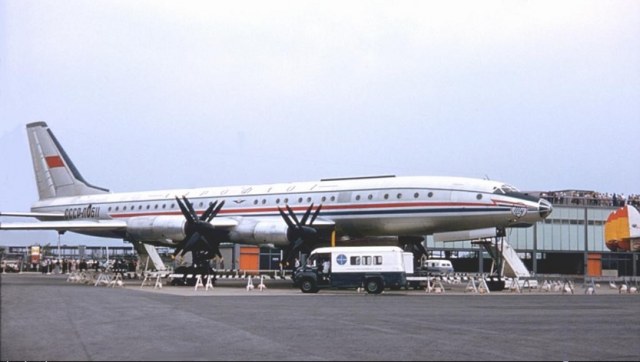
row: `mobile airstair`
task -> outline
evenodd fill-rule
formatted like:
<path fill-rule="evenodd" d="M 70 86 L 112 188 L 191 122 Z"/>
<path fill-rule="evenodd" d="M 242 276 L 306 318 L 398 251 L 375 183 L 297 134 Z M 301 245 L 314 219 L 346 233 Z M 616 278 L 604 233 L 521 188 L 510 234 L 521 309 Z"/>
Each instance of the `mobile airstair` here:
<path fill-rule="evenodd" d="M 472 242 L 475 244 L 481 245 L 491 257 L 493 261 L 491 269 L 491 274 L 512 279 L 513 283 L 517 283 L 519 287 L 525 286 L 529 287 L 533 287 L 537 286 L 537 282 L 533 279 L 531 274 L 512 246 L 505 240 L 505 237 L 499 237 L 497 238 L 484 238 Z"/>

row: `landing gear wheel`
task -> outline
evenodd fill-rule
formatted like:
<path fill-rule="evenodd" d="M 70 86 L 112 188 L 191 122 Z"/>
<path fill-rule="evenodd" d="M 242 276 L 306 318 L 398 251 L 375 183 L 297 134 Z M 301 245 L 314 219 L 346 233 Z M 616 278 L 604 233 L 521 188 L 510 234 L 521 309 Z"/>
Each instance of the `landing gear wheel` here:
<path fill-rule="evenodd" d="M 314 280 L 310 279 L 305 279 L 300 283 L 300 288 L 303 293 L 317 293 L 318 289 Z"/>
<path fill-rule="evenodd" d="M 381 280 L 377 278 L 370 278 L 365 281 L 365 290 L 370 294 L 379 294 L 382 292 L 383 288 L 383 284 Z"/>

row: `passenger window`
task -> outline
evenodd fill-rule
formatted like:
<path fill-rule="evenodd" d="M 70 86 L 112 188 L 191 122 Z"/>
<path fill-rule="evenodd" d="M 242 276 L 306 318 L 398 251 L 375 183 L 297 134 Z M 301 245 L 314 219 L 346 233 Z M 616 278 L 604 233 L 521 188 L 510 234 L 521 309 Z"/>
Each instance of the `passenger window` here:
<path fill-rule="evenodd" d="M 352 256 L 350 259 L 350 265 L 360 265 L 361 259 L 359 256 Z"/>
<path fill-rule="evenodd" d="M 370 256 L 363 256 L 362 259 L 362 264 L 365 265 L 371 265 L 372 263 L 372 257 Z"/>
<path fill-rule="evenodd" d="M 374 265 L 382 265 L 382 256 L 374 256 Z"/>

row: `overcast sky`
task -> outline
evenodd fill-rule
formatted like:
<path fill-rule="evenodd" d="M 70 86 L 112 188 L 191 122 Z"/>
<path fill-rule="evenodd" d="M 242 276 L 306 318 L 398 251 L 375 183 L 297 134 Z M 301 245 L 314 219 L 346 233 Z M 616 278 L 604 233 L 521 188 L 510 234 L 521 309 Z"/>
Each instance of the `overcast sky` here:
<path fill-rule="evenodd" d="M 501 180 L 524 190 L 586 189 L 609 193 L 640 194 L 640 1 L 217 1 L 48 1 L 0 0 L 0 149 L 3 167 L 0 176 L 0 211 L 28 211 L 37 194 L 24 125 L 34 121 L 47 122 L 85 178 L 91 183 L 117 191 L 125 191 L 317 180 L 321 178 L 384 174 L 465 176 Z M 25 233 L 1 232 L 0 241 L 23 239 Z M 55 241 L 55 233 L 31 234 L 40 235 Z"/>

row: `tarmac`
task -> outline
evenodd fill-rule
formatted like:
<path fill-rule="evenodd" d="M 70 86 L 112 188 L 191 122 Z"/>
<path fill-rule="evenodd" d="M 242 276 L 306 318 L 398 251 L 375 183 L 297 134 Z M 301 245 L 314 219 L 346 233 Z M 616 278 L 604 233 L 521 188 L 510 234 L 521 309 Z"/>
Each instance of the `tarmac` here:
<path fill-rule="evenodd" d="M 264 280 L 265 290 L 257 289 L 259 279 L 253 279 L 254 289 L 247 291 L 247 280 L 218 280 L 213 288 L 164 285 L 157 289 L 152 282 L 142 287 L 142 280 L 126 279 L 121 284 L 70 282 L 67 275 L 20 274 L 0 274 L 0 360 L 448 360 L 637 360 L 640 355 L 640 293 L 623 293 L 606 285 L 597 286 L 592 295 L 582 286 L 574 286 L 572 293 L 557 288 L 483 293 L 470 292 L 467 285 L 445 285 L 444 291 L 427 293 L 424 289 L 387 291 L 378 296 L 352 290 L 323 290 L 316 294 L 304 294 L 284 280 Z"/>

